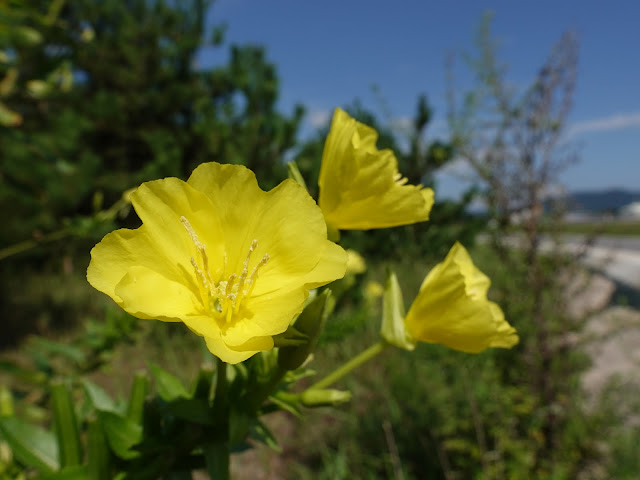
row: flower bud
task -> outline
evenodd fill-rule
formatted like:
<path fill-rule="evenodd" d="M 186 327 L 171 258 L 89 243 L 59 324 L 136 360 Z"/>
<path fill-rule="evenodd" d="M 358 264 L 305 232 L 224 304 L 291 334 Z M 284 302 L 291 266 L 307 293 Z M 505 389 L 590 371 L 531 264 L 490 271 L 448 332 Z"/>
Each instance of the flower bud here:
<path fill-rule="evenodd" d="M 313 408 L 313 407 L 334 406 L 350 401 L 351 397 L 352 397 L 351 392 L 332 389 L 313 389 L 313 388 L 303 392 L 299 397 L 300 402 L 303 406 Z"/>

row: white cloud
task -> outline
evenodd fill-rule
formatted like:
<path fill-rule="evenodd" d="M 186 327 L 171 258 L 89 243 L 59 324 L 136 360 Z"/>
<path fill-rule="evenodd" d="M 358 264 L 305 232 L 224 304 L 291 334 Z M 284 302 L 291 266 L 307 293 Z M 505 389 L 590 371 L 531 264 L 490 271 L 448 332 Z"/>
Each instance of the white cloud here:
<path fill-rule="evenodd" d="M 587 121 L 578 122 L 570 126 L 569 131 L 570 137 L 589 132 L 599 132 L 604 131 L 619 130 L 627 128 L 635 128 L 640 127 L 640 112 L 633 113 L 622 113 Z"/>
<path fill-rule="evenodd" d="M 413 126 L 413 119 L 407 116 L 405 117 L 396 117 L 391 119 L 391 125 L 392 129 L 403 131 L 410 131 Z"/>
<path fill-rule="evenodd" d="M 330 117 L 330 112 L 326 110 L 315 110 L 309 112 L 308 119 L 308 123 L 313 127 L 317 129 L 324 127 L 328 124 Z"/>
<path fill-rule="evenodd" d="M 458 177 L 467 177 L 471 176 L 474 172 L 472 168 L 467 161 L 461 158 L 455 158 L 447 163 L 441 170 L 442 173 L 445 174 Z"/>

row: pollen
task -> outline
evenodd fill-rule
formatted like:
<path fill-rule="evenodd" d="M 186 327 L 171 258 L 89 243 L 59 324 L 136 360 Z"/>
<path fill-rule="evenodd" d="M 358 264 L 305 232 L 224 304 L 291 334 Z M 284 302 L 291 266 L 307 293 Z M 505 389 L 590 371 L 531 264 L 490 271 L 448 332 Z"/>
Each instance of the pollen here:
<path fill-rule="evenodd" d="M 243 262 L 240 273 L 233 272 L 227 275 L 227 256 L 225 252 L 222 261 L 222 268 L 218 269 L 214 275 L 211 274 L 205 245 L 199 239 L 189 220 L 182 216 L 180 220 L 188 233 L 191 240 L 196 249 L 199 259 L 191 257 L 191 263 L 193 267 L 203 302 L 208 314 L 227 325 L 233 323 L 234 315 L 238 314 L 246 299 L 250 297 L 257 281 L 259 270 L 268 263 L 270 256 L 266 254 L 250 268 L 252 254 L 258 247 L 258 240 L 253 238 L 246 257 Z"/>

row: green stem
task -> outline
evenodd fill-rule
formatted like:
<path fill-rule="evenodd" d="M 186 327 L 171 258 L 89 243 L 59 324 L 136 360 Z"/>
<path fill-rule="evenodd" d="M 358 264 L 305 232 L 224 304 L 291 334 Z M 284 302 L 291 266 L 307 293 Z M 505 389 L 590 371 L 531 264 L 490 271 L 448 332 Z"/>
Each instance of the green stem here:
<path fill-rule="evenodd" d="M 217 358 L 217 374 L 215 391 L 214 404 L 214 409 L 218 410 L 219 409 L 221 410 L 226 409 L 227 399 L 226 400 L 227 380 L 227 364 L 223 361 Z"/>
<path fill-rule="evenodd" d="M 227 396 L 227 364 L 223 361 L 217 358 L 217 377 L 215 389 L 215 394 L 213 407 L 216 420 L 216 429 L 214 441 L 204 447 L 208 473 L 212 479 L 226 480 L 230 480 L 230 455 L 229 434 L 230 430 L 229 419 L 230 415 L 229 406 L 229 402 Z"/>
<path fill-rule="evenodd" d="M 250 400 L 247 402 L 249 406 L 249 411 L 253 412 L 258 410 L 266 399 L 270 396 L 284 377 L 287 372 L 285 369 L 278 367 L 267 382 L 254 392 L 252 392 Z"/>
<path fill-rule="evenodd" d="M 31 249 L 43 244 L 59 240 L 72 233 L 67 229 L 63 229 L 41 236 L 38 240 L 32 239 L 26 240 L 9 246 L 4 248 L 0 249 L 0 261 L 6 258 Z"/>
<path fill-rule="evenodd" d="M 390 344 L 383 340 L 381 340 L 368 348 L 319 381 L 307 389 L 322 389 L 328 387 L 345 376 L 350 372 L 385 350 Z"/>

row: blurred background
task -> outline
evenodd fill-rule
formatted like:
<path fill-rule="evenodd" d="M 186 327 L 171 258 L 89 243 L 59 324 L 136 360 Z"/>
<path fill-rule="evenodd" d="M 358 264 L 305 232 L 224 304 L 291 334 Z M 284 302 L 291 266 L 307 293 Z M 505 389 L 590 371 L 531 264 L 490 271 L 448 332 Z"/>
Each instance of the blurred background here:
<path fill-rule="evenodd" d="M 324 141 L 335 106 L 379 131 L 378 147 L 394 149 L 402 175 L 435 189 L 436 201 L 429 223 L 368 232 L 343 232 L 342 244 L 366 257 L 367 270 L 345 285 L 312 364 L 322 374 L 352 356 L 376 339 L 380 316 L 379 288 L 387 266 L 396 270 L 408 303 L 426 274 L 459 239 L 494 283 L 490 292 L 521 336 L 519 347 L 472 356 L 425 344 L 414 353 L 388 352 L 345 381 L 355 400 L 337 410 L 313 412 L 303 420 L 279 413 L 269 420 L 283 454 L 259 447 L 233 463 L 236 478 L 392 478 L 397 479 L 636 478 L 640 469 L 637 366 L 640 347 L 640 64 L 637 60 L 639 6 L 630 1 L 604 7 L 599 2 L 408 2 L 398 5 L 376 0 L 368 2 L 78 0 L 0 2 L 0 319 L 0 379 L 20 399 L 19 414 L 47 423 L 45 382 L 58 375 L 87 376 L 117 395 L 128 390 L 134 370 L 154 362 L 183 377 L 194 378 L 201 360 L 199 339 L 180 326 L 133 320 L 86 283 L 90 248 L 112 229 L 140 225 L 125 192 L 145 181 L 174 175 L 184 179 L 203 161 L 242 164 L 254 170 L 263 189 L 272 188 L 287 176 L 286 161 L 296 161 L 314 198 Z"/>

